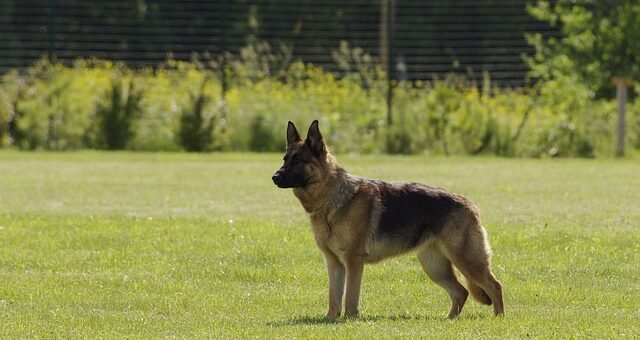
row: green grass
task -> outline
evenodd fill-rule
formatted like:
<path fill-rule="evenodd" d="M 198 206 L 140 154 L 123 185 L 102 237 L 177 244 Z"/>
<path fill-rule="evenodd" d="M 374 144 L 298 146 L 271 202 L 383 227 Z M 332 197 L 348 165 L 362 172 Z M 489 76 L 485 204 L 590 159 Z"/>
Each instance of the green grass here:
<path fill-rule="evenodd" d="M 0 338 L 35 337 L 276 337 L 315 338 L 338 337 L 445 337 L 449 338 L 560 337 L 640 337 L 640 177 L 638 160 L 551 160 L 369 156 L 342 156 L 337 158 L 353 173 L 388 180 L 405 179 L 441 186 L 471 198 L 479 207 L 494 250 L 493 267 L 504 288 L 506 317 L 494 319 L 491 309 L 469 300 L 458 320 L 445 320 L 449 305 L 447 294 L 427 279 L 414 256 L 397 257 L 365 268 L 360 318 L 326 323 L 326 276 L 322 256 L 316 248 L 304 212 L 289 190 L 276 189 L 269 177 L 280 165 L 281 155 L 229 154 L 206 155 L 115 153 L 25 153 L 0 151 Z"/>

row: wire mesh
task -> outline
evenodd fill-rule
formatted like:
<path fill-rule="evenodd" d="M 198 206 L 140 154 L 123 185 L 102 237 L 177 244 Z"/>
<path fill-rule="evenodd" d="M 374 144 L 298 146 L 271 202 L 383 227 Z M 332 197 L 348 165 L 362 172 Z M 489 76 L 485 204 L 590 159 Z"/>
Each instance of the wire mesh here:
<path fill-rule="evenodd" d="M 533 52 L 524 37 L 525 32 L 540 32 L 546 36 L 556 34 L 553 29 L 529 16 L 526 11 L 526 0 L 444 0 L 418 1 L 396 0 L 329 0 L 320 2 L 308 0 L 92 0 L 2 0 L 0 4 L 0 72 L 27 67 L 43 56 L 50 56 L 63 63 L 71 63 L 74 59 L 92 57 L 122 61 L 131 66 L 157 66 L 169 57 L 180 60 L 189 60 L 195 52 L 218 55 L 224 51 L 237 54 L 242 47 L 253 41 L 264 41 L 273 46 L 284 44 L 291 47 L 292 57 L 337 72 L 341 69 L 332 56 L 342 40 L 352 47 L 358 47 L 384 65 L 386 55 L 392 56 L 391 64 L 396 67 L 395 77 L 413 80 L 440 77 L 450 73 L 461 74 L 472 80 L 481 80 L 484 72 L 488 72 L 494 84 L 501 86 L 521 86 L 525 84 L 527 69 L 521 55 Z M 385 6 L 390 5 L 394 16 L 387 27 L 389 17 L 385 15 Z M 385 26 L 392 31 L 391 41 L 385 36 Z"/>

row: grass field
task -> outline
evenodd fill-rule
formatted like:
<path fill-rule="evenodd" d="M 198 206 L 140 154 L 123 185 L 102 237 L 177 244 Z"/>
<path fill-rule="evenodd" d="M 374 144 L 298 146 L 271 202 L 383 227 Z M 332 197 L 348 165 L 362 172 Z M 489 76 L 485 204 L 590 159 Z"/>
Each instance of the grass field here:
<path fill-rule="evenodd" d="M 640 162 L 636 160 L 530 160 L 526 159 L 345 156 L 337 158 L 353 173 L 388 180 L 403 179 L 438 185 L 471 198 L 479 207 L 494 250 L 493 267 L 504 288 L 506 317 L 494 319 L 491 309 L 469 300 L 458 320 L 445 320 L 450 302 L 445 292 L 427 279 L 414 256 L 399 257 L 365 268 L 360 318 L 326 322 L 326 276 L 322 257 L 314 244 L 307 219 L 291 192 L 273 187 L 269 176 L 280 166 L 281 154 L 222 154 L 216 155 L 111 153 L 24 153 L 0 151 L 0 338 L 35 337 L 261 337 L 325 338 L 330 337 L 445 337 L 449 338 L 592 337 L 603 338 L 640 337 Z"/>

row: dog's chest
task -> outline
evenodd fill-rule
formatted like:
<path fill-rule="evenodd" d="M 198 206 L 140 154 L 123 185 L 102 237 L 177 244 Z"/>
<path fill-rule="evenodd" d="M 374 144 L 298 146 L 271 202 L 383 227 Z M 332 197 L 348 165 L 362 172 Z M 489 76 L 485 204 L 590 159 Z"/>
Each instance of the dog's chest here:
<path fill-rule="evenodd" d="M 392 242 L 382 241 L 376 241 L 374 238 L 356 234 L 353 230 L 349 230 L 347 226 L 335 226 L 325 223 L 312 223 L 312 228 L 317 245 L 322 249 L 330 251 L 342 260 L 350 254 L 353 255 L 357 254 L 364 255 L 365 262 L 370 263 L 375 263 L 387 257 L 400 253 L 402 250 Z"/>
<path fill-rule="evenodd" d="M 319 247 L 331 250 L 335 254 L 339 256 L 352 247 L 352 240 L 353 236 L 347 228 L 342 224 L 329 222 L 326 218 L 312 218 L 311 223 L 315 240 Z"/>

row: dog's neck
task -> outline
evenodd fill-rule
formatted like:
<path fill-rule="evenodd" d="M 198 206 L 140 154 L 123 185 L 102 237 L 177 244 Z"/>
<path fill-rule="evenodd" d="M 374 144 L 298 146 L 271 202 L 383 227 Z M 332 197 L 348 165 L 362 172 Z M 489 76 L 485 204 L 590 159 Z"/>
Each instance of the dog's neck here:
<path fill-rule="evenodd" d="M 359 188 L 361 182 L 360 178 L 348 174 L 345 169 L 335 162 L 326 173 L 322 176 L 322 180 L 312 183 L 302 188 L 294 188 L 294 193 L 301 203 L 306 212 L 310 214 L 312 217 L 326 211 L 328 207 L 333 210 L 337 209 L 344 205 L 353 197 Z"/>

